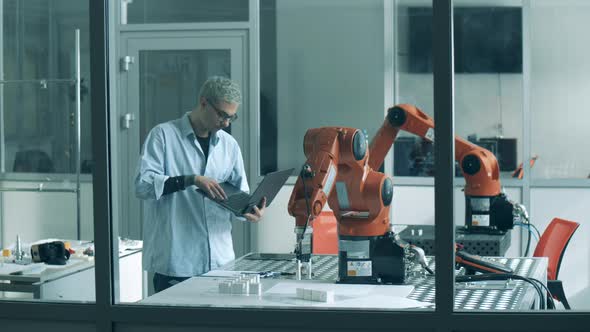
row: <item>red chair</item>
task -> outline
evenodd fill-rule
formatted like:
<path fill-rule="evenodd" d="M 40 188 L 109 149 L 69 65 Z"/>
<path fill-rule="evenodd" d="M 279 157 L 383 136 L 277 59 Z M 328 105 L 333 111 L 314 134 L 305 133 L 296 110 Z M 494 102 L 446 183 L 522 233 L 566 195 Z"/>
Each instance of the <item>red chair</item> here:
<path fill-rule="evenodd" d="M 566 298 L 561 280 L 557 279 L 563 256 L 572 236 L 580 225 L 579 223 L 558 218 L 554 218 L 550 223 L 541 236 L 534 252 L 533 257 L 548 257 L 547 281 L 548 287 L 554 298 L 560 301 L 566 309 L 571 309 Z"/>

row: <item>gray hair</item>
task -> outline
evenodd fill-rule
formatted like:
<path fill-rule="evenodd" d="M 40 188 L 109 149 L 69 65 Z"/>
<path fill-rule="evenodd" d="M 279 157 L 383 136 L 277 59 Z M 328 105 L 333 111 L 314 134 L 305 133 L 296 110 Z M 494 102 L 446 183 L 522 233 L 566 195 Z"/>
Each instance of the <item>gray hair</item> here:
<path fill-rule="evenodd" d="M 242 97 L 239 85 L 235 82 L 228 78 L 219 76 L 214 76 L 207 79 L 207 80 L 202 86 L 198 97 L 207 99 L 214 103 L 224 102 L 229 103 L 241 104 L 242 100 Z"/>

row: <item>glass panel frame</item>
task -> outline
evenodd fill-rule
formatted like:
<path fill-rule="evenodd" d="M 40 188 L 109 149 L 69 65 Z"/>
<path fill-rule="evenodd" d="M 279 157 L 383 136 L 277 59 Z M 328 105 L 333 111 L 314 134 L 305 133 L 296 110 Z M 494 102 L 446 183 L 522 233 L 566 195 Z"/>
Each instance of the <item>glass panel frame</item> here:
<path fill-rule="evenodd" d="M 301 312 L 274 311 L 271 315 L 263 311 L 244 312 L 229 310 L 170 308 L 135 308 L 131 306 L 112 305 L 109 258 L 99 253 L 97 260 L 97 292 L 99 299 L 96 305 L 62 304 L 0 303 L 0 319 L 5 326 L 26 330 L 34 328 L 63 329 L 75 328 L 84 331 L 92 331 L 97 329 L 103 331 L 126 330 L 158 331 L 164 328 L 190 330 L 199 327 L 203 328 L 254 329 L 258 328 L 295 329 L 304 327 L 317 330 L 326 329 L 360 329 L 368 331 L 379 331 L 385 328 L 400 331 L 415 331 L 419 332 L 434 331 L 448 332 L 455 331 L 513 331 L 517 329 L 523 331 L 563 331 L 564 326 L 590 326 L 590 314 L 581 312 L 488 314 L 453 314 L 449 312 L 430 314 L 384 314 L 377 312 L 364 314 L 348 312 L 329 312 L 323 313 L 305 312 L 307 322 L 301 322 Z M 99 59 L 94 58 L 92 68 L 97 73 L 92 77 L 94 87 L 93 110 L 94 136 L 102 139 L 93 141 L 97 164 L 94 170 L 95 185 L 94 190 L 95 216 L 104 222 L 97 229 L 97 246 L 107 251 L 110 242 L 109 211 L 110 187 L 107 137 L 109 137 L 108 129 L 109 92 L 105 90 L 109 71 L 104 60 L 108 58 L 106 32 L 108 26 L 106 1 L 91 1 L 91 16 L 93 55 L 99 55 Z M 532 185 L 553 188 L 563 186 L 555 183 L 543 183 L 536 181 Z M 443 117 L 452 118 L 452 113 L 445 113 Z M 449 162 L 448 177 L 453 173 Z M 437 0 L 437 2 L 444 2 L 450 6 L 451 1 Z M 451 143 L 452 132 L 448 131 L 448 138 Z M 449 161 L 453 155 L 448 153 Z M 446 291 L 440 289 L 439 295 Z M 452 77 L 449 70 L 447 77 Z"/>
<path fill-rule="evenodd" d="M 135 25 L 140 24 L 202 23 L 221 22 L 245 22 L 249 21 L 249 5 L 248 1 L 234 0 L 210 0 L 206 1 L 176 0 L 169 0 L 165 4 L 160 1 L 148 0 L 121 0 L 121 6 L 122 10 L 121 19 L 121 24 Z"/>
<path fill-rule="evenodd" d="M 91 124 L 89 113 L 90 105 L 88 82 L 90 77 L 89 7 L 89 3 L 82 1 L 73 5 L 66 1 L 21 1 L 0 1 L 2 23 L 0 41 L 3 48 L 0 58 L 1 137 L 0 212 L 0 245 L 10 257 L 2 257 L 4 268 L 2 272 L 2 300 L 19 299 L 41 301 L 94 301 L 94 272 L 91 252 L 93 239 L 92 197 L 93 183 L 90 174 L 79 176 L 80 168 L 86 173 L 92 173 Z M 75 292 L 63 285 L 76 281 L 92 286 Z M 72 255 L 68 248 L 77 251 L 78 255 Z"/>

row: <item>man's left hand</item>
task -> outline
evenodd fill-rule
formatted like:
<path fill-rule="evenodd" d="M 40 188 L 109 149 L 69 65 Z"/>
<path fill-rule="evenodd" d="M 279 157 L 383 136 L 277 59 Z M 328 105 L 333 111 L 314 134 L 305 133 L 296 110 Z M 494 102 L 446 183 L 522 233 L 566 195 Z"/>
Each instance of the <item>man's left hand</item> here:
<path fill-rule="evenodd" d="M 266 197 L 264 197 L 261 202 L 259 208 L 256 204 L 253 208 L 251 213 L 246 213 L 243 215 L 248 221 L 252 222 L 256 222 L 260 221 L 264 213 L 264 212 L 266 205 Z"/>

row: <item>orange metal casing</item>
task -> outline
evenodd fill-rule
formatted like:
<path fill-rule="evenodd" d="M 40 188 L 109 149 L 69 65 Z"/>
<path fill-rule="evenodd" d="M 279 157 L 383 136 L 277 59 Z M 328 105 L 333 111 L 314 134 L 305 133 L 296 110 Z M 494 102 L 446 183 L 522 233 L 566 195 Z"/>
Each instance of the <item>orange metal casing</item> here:
<path fill-rule="evenodd" d="M 313 226 L 314 230 L 312 243 L 313 254 L 338 254 L 338 244 L 337 221 L 332 211 L 322 211 L 318 217 L 314 221 Z"/>
<path fill-rule="evenodd" d="M 311 219 L 315 219 L 321 212 L 327 201 L 340 224 L 339 231 L 340 235 L 357 236 L 376 236 L 385 234 L 390 228 L 389 211 L 390 207 L 384 205 L 381 199 L 381 189 L 387 175 L 371 170 L 367 165 L 368 151 L 362 159 L 356 160 L 353 150 L 353 139 L 358 130 L 354 128 L 340 127 L 324 127 L 307 130 L 304 140 L 304 150 L 308 163 L 315 173 L 312 179 L 307 179 L 304 187 L 303 179 L 299 176 L 289 201 L 288 210 L 290 215 L 295 216 L 297 226 L 304 226 L 307 219 L 307 206 L 304 188 L 307 188 Z M 343 204 L 345 197 L 339 197 L 334 191 L 335 182 L 343 183 L 346 191 L 347 204 Z M 343 217 L 342 213 L 350 211 L 364 213 L 368 215 L 362 218 L 352 217 Z M 331 182 L 330 175 L 335 170 L 337 175 Z"/>

